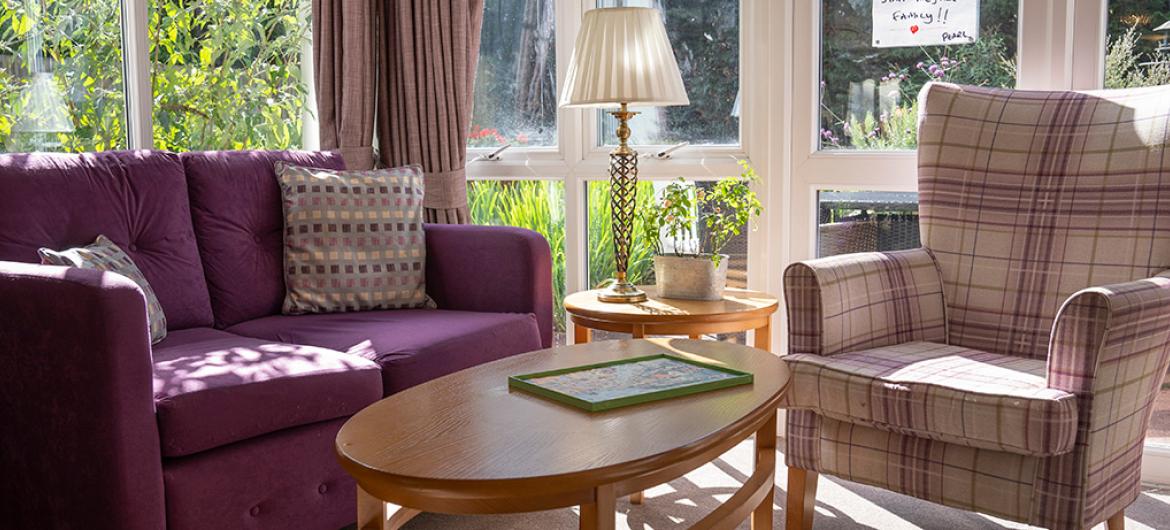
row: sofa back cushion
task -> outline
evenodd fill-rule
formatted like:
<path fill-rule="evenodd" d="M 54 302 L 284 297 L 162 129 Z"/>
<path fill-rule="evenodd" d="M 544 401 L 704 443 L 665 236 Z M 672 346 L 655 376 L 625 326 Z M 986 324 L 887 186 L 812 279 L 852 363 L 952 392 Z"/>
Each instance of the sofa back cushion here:
<path fill-rule="evenodd" d="M 280 313 L 285 294 L 283 271 L 283 214 L 281 194 L 273 167 L 278 160 L 300 166 L 330 169 L 346 169 L 340 154 L 329 152 L 270 151 L 184 152 L 180 157 L 187 171 L 192 213 L 217 327 L 225 327 L 248 320 Z"/>
<path fill-rule="evenodd" d="M 170 330 L 211 325 L 212 319 L 211 306 L 193 228 L 183 167 L 176 154 L 152 151 L 117 151 L 112 152 L 73 154 L 6 154 L 0 156 L 0 260 L 39 263 L 38 249 L 42 247 L 59 249 L 88 245 L 102 233 L 127 253 L 152 287 L 163 310 Z"/>

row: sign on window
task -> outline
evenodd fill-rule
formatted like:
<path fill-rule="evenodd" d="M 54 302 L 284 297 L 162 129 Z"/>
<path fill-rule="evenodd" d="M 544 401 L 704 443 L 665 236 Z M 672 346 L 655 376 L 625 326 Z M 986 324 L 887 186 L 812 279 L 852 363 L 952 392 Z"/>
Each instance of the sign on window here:
<path fill-rule="evenodd" d="M 979 0 L 872 0 L 872 45 L 879 48 L 959 44 L 967 44 L 977 41 L 979 26 Z"/>

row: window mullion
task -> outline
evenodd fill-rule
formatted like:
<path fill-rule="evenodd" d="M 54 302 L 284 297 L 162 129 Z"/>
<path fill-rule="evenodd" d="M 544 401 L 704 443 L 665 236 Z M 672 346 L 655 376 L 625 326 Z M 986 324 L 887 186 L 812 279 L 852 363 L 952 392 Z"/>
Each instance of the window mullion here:
<path fill-rule="evenodd" d="M 148 0 L 123 0 L 121 7 L 122 20 L 124 79 L 128 144 L 130 149 L 148 149 L 153 147 L 152 132 L 152 104 L 153 100 L 149 54 L 148 15 Z"/>

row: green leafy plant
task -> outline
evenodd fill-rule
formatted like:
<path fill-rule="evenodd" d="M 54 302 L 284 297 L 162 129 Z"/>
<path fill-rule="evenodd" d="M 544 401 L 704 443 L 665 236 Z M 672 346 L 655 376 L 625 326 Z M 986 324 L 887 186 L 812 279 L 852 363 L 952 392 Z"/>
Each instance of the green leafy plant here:
<path fill-rule="evenodd" d="M 741 234 L 752 218 L 762 214 L 762 205 L 752 187 L 759 177 L 748 161 L 740 160 L 741 175 L 718 180 L 708 191 L 701 190 L 681 178 L 665 188 L 658 199 L 640 210 L 641 232 L 644 245 L 658 255 L 667 252 L 664 240 L 672 244 L 668 251 L 676 255 L 709 255 L 716 267 L 723 257 L 721 252 L 732 238 Z M 695 229 L 700 223 L 706 229 L 697 234 Z"/>
<path fill-rule="evenodd" d="M 1105 88 L 1125 88 L 1161 85 L 1170 83 L 1170 65 L 1154 54 L 1148 54 L 1139 49 L 1139 33 L 1136 25 L 1131 25 L 1108 45 L 1105 66 Z"/>

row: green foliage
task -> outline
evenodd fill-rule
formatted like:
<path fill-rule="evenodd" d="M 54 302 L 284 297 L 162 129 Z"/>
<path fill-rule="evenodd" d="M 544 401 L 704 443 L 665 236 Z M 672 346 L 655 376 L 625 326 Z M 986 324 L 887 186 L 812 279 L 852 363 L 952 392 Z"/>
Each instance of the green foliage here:
<path fill-rule="evenodd" d="M 1104 87 L 1109 88 L 1123 88 L 1153 86 L 1170 83 L 1170 63 L 1165 62 L 1165 57 L 1158 57 L 1155 53 L 1142 51 L 1139 45 L 1139 34 L 1137 26 L 1130 26 L 1108 44 L 1105 66 L 1105 78 Z M 1163 61 L 1154 60 L 1159 58 Z"/>
<path fill-rule="evenodd" d="M 308 17 L 300 0 L 157 0 L 150 2 L 149 29 L 153 97 L 153 129 L 155 148 L 177 150 L 297 147 L 301 144 L 301 120 L 307 90 L 301 79 L 301 45 L 307 37 Z M 126 130 L 120 2 L 105 0 L 47 0 L 39 22 L 25 0 L 0 0 L 0 146 L 20 150 L 25 144 L 11 137 L 12 127 L 21 110 L 20 92 L 32 78 L 28 59 L 37 40 L 31 37 L 40 31 L 44 71 L 50 71 L 65 94 L 75 131 L 55 138 L 63 151 L 98 151 L 126 147 Z"/>
<path fill-rule="evenodd" d="M 720 253 L 731 239 L 741 234 L 743 228 L 748 226 L 751 218 L 762 214 L 762 205 L 751 186 L 758 181 L 758 176 L 747 161 L 740 160 L 741 176 L 721 179 L 712 187 L 704 191 L 680 178 L 663 189 L 659 198 L 650 204 L 639 208 L 640 232 L 643 240 L 641 246 L 659 254 L 665 252 L 661 241 L 664 235 L 671 241 L 673 254 L 709 254 L 717 266 L 721 258 Z M 705 228 L 699 237 L 694 237 L 694 227 L 701 222 Z"/>

